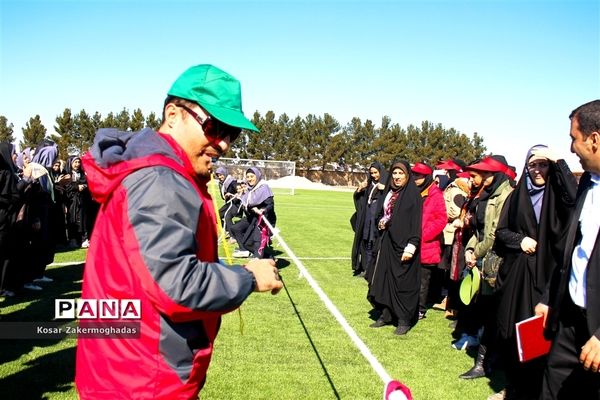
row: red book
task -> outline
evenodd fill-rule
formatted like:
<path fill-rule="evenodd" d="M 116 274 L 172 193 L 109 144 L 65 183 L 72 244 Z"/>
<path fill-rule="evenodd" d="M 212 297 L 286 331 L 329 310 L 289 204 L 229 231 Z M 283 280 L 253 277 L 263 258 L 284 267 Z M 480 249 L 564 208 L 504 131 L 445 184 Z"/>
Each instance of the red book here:
<path fill-rule="evenodd" d="M 516 330 L 516 336 L 520 362 L 525 362 L 544 355 L 549 352 L 551 345 L 551 341 L 546 339 L 543 332 L 543 315 L 537 315 L 521 321 L 515 324 Z"/>

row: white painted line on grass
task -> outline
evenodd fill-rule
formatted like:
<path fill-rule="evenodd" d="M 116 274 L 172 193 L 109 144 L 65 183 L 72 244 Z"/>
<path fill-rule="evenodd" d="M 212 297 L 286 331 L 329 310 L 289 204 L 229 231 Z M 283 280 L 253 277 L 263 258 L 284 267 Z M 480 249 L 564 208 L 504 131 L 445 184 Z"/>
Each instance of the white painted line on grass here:
<path fill-rule="evenodd" d="M 350 257 L 297 257 L 298 260 L 345 260 L 350 260 Z M 287 259 L 291 259 L 291 257 L 275 257 L 278 258 Z"/>
<path fill-rule="evenodd" d="M 64 262 L 56 263 L 49 264 L 48 266 L 64 266 L 77 265 L 85 263 L 85 260 L 81 260 L 83 261 Z"/>
<path fill-rule="evenodd" d="M 379 376 L 386 386 L 392 379 L 366 345 L 360 338 L 337 308 L 319 286 L 306 269 L 302 263 L 285 242 L 279 233 L 279 229 L 275 229 L 266 218 L 261 219 L 267 226 L 282 247 L 294 262 L 304 277 L 328 309 L 352 340 L 356 346 L 371 365 L 374 370 Z"/>

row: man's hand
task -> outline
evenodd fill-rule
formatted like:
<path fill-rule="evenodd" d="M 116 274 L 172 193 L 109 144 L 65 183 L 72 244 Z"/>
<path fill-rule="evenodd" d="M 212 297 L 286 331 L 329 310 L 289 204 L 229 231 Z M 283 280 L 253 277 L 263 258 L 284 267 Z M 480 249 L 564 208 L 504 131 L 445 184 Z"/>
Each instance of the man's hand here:
<path fill-rule="evenodd" d="M 256 282 L 255 292 L 263 292 L 270 291 L 274 295 L 280 291 L 283 286 L 274 260 L 268 259 L 256 259 L 248 262 L 248 264 L 244 267 L 253 274 Z"/>
<path fill-rule="evenodd" d="M 529 237 L 525 237 L 521 242 L 520 245 L 521 249 L 527 254 L 532 254 L 536 253 L 537 241 Z"/>
<path fill-rule="evenodd" d="M 600 340 L 596 336 L 592 335 L 590 339 L 586 342 L 582 349 L 579 359 L 582 364 L 584 369 L 597 374 L 600 370 Z"/>
<path fill-rule="evenodd" d="M 544 304 L 540 303 L 539 303 L 535 306 L 534 313 L 537 315 L 543 315 L 543 325 L 545 329 L 546 327 L 546 322 L 549 311 L 550 310 L 548 306 Z"/>

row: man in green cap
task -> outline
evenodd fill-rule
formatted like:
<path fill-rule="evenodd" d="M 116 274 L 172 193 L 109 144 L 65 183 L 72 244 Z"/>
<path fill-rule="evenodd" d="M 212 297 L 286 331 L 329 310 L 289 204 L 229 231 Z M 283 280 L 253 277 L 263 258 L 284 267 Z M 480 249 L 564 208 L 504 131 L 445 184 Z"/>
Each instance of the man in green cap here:
<path fill-rule="evenodd" d="M 239 307 L 252 291 L 277 293 L 283 287 L 273 260 L 253 260 L 244 266 L 224 266 L 219 261 L 214 207 L 207 188 L 214 160 L 225 153 L 243 129 L 259 131 L 242 113 L 240 84 L 234 77 L 211 65 L 198 65 L 188 69 L 173 84 L 164 103 L 162 124 L 158 132 L 148 129 L 137 132 L 120 132 L 115 129 L 99 129 L 92 148 L 83 158 L 90 191 L 101 206 L 91 242 L 83 278 L 82 299 L 138 299 L 141 311 L 138 337 L 95 338 L 79 336 L 77 351 L 76 384 L 81 399 L 196 399 L 203 384 L 222 315 Z M 108 321 L 112 324 L 121 323 L 121 319 Z"/>

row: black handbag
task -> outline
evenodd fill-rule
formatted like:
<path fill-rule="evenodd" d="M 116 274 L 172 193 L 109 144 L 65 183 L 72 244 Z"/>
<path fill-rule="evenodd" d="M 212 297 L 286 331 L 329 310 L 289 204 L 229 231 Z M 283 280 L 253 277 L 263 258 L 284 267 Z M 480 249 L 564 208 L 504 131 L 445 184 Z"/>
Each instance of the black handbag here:
<path fill-rule="evenodd" d="M 499 269 L 504 259 L 498 255 L 495 251 L 491 250 L 483 257 L 481 266 L 483 279 L 492 287 L 495 287 L 496 280 Z"/>

